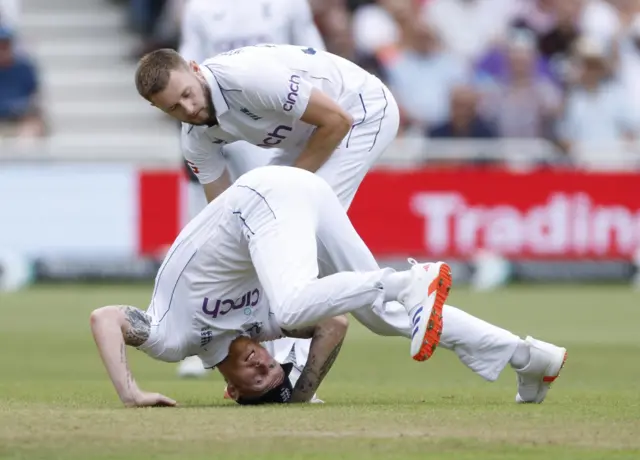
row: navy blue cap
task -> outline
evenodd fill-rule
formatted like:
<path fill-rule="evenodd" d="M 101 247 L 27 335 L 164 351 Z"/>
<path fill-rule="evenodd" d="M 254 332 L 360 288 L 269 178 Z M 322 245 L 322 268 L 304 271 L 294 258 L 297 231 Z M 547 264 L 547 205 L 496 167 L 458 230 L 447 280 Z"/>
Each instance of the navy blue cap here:
<path fill-rule="evenodd" d="M 236 400 L 237 404 L 246 405 L 275 404 L 288 403 L 292 396 L 293 388 L 289 378 L 288 377 L 293 368 L 293 363 L 281 364 L 281 366 L 285 375 L 283 382 L 279 385 L 261 396 L 248 398 L 246 397 L 241 397 Z"/>

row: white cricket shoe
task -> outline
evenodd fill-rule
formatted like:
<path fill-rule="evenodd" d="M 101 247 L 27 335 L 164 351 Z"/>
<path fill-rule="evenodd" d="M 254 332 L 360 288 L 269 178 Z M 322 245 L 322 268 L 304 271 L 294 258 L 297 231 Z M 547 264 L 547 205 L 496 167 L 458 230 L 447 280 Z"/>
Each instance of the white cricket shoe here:
<path fill-rule="evenodd" d="M 517 375 L 518 391 L 516 395 L 516 403 L 542 403 L 545 398 L 550 386 L 557 378 L 567 359 L 567 353 L 566 349 L 526 336 L 525 343 L 529 344 L 530 352 L 530 363 L 524 368 L 516 371 Z"/>
<path fill-rule="evenodd" d="M 197 356 L 192 356 L 185 359 L 179 364 L 177 373 L 179 377 L 184 378 L 198 378 L 203 377 L 207 374 L 208 370 L 204 366 L 202 360 Z"/>
<path fill-rule="evenodd" d="M 442 310 L 450 290 L 452 282 L 451 268 L 443 262 L 419 264 L 413 259 L 408 259 L 413 266 L 411 270 L 412 279 L 410 285 L 400 293 L 399 300 L 406 308 L 413 326 L 410 354 L 415 361 L 425 361 L 431 357 L 440 341 L 443 325 L 443 319 Z"/>

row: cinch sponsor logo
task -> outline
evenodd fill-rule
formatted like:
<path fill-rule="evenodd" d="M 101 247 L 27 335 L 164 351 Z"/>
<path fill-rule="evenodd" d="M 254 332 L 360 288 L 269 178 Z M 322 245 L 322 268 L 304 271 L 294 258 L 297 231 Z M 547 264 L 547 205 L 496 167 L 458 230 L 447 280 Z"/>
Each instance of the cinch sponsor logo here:
<path fill-rule="evenodd" d="M 283 105 L 283 109 L 288 112 L 292 110 L 298 98 L 299 86 L 301 80 L 301 76 L 295 75 L 291 75 L 289 82 L 289 88 L 290 92 L 288 93 L 286 101 Z"/>
<path fill-rule="evenodd" d="M 272 132 L 268 133 L 266 138 L 257 146 L 264 147 L 273 147 L 281 143 L 287 136 L 282 132 L 291 132 L 292 128 L 288 126 L 284 125 L 279 125 L 281 126 L 276 127 Z"/>
<path fill-rule="evenodd" d="M 205 297 L 202 307 L 203 313 L 216 319 L 219 316 L 223 316 L 234 310 L 238 310 L 247 307 L 254 307 L 259 302 L 260 296 L 260 292 L 257 288 L 252 291 L 245 293 L 241 298 L 216 300 L 215 304 L 212 309 L 209 306 L 209 298 Z"/>

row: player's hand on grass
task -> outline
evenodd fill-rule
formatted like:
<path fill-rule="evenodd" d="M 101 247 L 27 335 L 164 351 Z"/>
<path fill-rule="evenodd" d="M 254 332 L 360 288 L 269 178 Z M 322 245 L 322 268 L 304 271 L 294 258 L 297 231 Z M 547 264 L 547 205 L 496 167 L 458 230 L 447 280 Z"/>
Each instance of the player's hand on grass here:
<path fill-rule="evenodd" d="M 125 406 L 130 407 L 152 407 L 175 406 L 177 405 L 176 401 L 170 398 L 158 393 L 151 393 L 140 391 L 129 401 L 125 401 Z"/>

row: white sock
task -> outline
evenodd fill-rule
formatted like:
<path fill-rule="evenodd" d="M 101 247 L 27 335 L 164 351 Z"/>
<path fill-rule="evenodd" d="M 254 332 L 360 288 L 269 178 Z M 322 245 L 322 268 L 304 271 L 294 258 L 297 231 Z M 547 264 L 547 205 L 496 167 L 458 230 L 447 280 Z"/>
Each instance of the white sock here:
<path fill-rule="evenodd" d="M 393 272 L 386 275 L 381 280 L 384 287 L 384 297 L 385 302 L 393 301 L 397 301 L 401 292 L 408 287 L 411 281 L 411 273 L 410 269 L 405 271 L 397 272 Z"/>
<path fill-rule="evenodd" d="M 523 369 L 529 364 L 530 360 L 530 349 L 528 344 L 522 340 L 520 340 L 510 360 L 510 364 L 514 369 L 519 370 Z"/>

